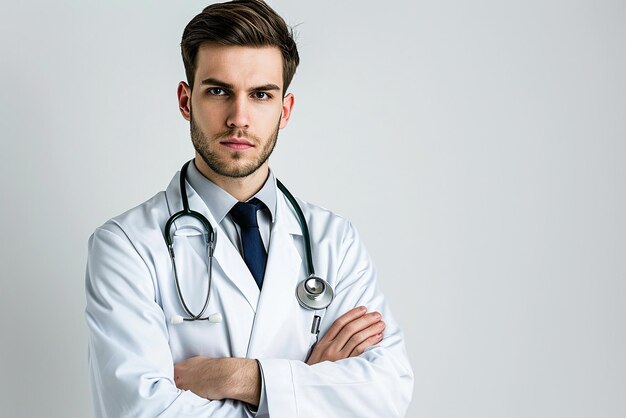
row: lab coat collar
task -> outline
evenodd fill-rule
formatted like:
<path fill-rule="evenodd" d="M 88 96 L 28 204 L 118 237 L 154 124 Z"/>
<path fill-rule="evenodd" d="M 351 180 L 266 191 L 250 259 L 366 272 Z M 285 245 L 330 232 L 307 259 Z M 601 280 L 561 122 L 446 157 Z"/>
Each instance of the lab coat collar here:
<path fill-rule="evenodd" d="M 302 229 L 295 210 L 284 194 L 280 191 L 276 185 L 276 216 L 279 217 L 283 227 L 286 232 L 292 235 L 302 236 L 303 234 Z M 272 175 L 273 182 L 278 180 Z M 303 205 L 300 203 L 301 209 Z"/>
<path fill-rule="evenodd" d="M 202 199 L 213 215 L 219 224 L 237 202 L 237 199 L 221 188 L 203 175 L 197 168 L 193 159 L 188 167 L 187 176 L 187 181 L 191 186 Z M 273 223 L 276 217 L 276 203 L 278 191 L 275 178 L 271 170 L 266 181 L 259 191 L 252 198 L 256 198 L 263 202 L 268 209 Z"/>

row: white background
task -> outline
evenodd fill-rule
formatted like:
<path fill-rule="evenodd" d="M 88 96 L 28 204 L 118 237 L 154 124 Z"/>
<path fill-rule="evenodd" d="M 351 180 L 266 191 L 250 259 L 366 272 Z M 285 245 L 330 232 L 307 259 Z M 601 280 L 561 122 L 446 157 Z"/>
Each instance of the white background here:
<path fill-rule="evenodd" d="M 407 416 L 440 418 L 535 417 L 626 417 L 626 198 L 626 2 L 616 0 L 436 1 L 275 1 L 270 2 L 297 30 L 302 62 L 291 88 L 296 97 L 296 109 L 271 161 L 276 174 L 298 195 L 353 219 L 377 263 L 381 284 L 404 331 L 416 377 L 414 399 Z M 0 417 L 89 417 L 83 289 L 87 238 L 98 225 L 164 189 L 174 172 L 193 155 L 186 122 L 179 116 L 175 96 L 177 82 L 185 77 L 178 47 L 184 26 L 206 3 L 197 1 L 4 1 L 0 7 L 1 251 Z"/>

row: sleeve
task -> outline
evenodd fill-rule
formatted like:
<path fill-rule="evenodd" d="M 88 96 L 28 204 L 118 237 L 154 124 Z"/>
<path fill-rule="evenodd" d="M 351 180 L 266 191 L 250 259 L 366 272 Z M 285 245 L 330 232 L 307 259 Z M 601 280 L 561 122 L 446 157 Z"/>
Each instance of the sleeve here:
<path fill-rule="evenodd" d="M 269 414 L 267 402 L 267 397 L 264 380 L 263 370 L 259 362 L 260 373 L 261 375 L 261 390 L 259 403 L 258 407 L 253 407 L 248 404 L 247 406 L 252 415 L 256 418 L 269 418 Z"/>
<path fill-rule="evenodd" d="M 326 312 L 321 333 L 325 333 L 337 317 L 356 306 L 363 305 L 370 310 L 380 311 L 386 324 L 382 341 L 359 356 L 332 362 L 324 362 L 310 366 L 300 361 L 280 359 L 260 360 L 263 373 L 269 411 L 271 418 L 355 417 L 366 418 L 379 418 L 404 417 L 411 399 L 413 388 L 413 375 L 404 344 L 403 336 L 388 307 L 377 283 L 375 269 L 353 226 L 348 222 L 339 253 L 340 261 L 337 275 L 335 299 Z"/>
<path fill-rule="evenodd" d="M 166 319 L 161 308 L 156 302 L 155 288 L 149 268 L 120 228 L 115 225 L 107 224 L 94 232 L 89 241 L 86 275 L 86 318 L 89 339 L 88 360 L 93 406 L 96 417 L 226 417 L 235 418 L 252 416 L 241 402 L 231 400 L 210 401 L 176 387 L 173 378 L 173 361 L 169 347 Z"/>

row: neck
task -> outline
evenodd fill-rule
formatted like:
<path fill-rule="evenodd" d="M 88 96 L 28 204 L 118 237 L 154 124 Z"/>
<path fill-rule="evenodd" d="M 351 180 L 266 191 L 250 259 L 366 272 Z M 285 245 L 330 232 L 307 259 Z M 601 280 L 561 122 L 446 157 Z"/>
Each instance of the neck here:
<path fill-rule="evenodd" d="M 267 161 L 253 173 L 245 177 L 231 177 L 220 175 L 211 169 L 197 153 L 194 162 L 201 174 L 224 190 L 239 201 L 245 202 L 257 193 L 263 186 L 269 176 L 269 166 Z"/>

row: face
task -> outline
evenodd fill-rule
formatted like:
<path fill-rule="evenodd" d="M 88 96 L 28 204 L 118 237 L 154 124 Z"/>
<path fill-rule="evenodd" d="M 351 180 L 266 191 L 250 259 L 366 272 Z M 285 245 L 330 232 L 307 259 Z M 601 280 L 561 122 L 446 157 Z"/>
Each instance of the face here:
<path fill-rule="evenodd" d="M 268 169 L 268 159 L 275 145 L 279 130 L 287 125 L 293 103 L 293 96 L 289 94 L 283 98 L 282 75 L 282 56 L 279 49 L 274 47 L 257 48 L 208 44 L 199 48 L 193 91 L 185 83 L 181 83 L 178 90 L 179 106 L 184 118 L 190 121 L 192 142 L 197 152 L 212 175 L 234 178 L 242 178 L 257 174 L 264 175 Z"/>

